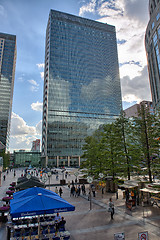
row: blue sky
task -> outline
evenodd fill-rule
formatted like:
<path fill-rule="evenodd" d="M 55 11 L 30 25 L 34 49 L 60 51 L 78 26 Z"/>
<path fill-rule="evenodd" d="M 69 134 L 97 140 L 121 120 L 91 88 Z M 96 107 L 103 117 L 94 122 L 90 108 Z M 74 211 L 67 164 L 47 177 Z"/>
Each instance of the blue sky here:
<path fill-rule="evenodd" d="M 142 100 L 151 100 L 147 68 L 147 63 L 144 44 L 144 36 L 146 27 L 149 19 L 148 12 L 148 0 L 60 0 L 0 0 L 0 32 L 17 35 L 17 56 L 15 80 L 13 100 L 11 128 L 10 149 L 11 153 L 15 149 L 30 149 L 32 141 L 37 138 L 41 138 L 41 129 L 43 90 L 43 80 L 45 45 L 45 36 L 47 23 L 50 9 L 56 10 L 83 17 L 113 25 L 116 27 L 121 84 L 123 104 L 123 107 L 126 108 Z"/>

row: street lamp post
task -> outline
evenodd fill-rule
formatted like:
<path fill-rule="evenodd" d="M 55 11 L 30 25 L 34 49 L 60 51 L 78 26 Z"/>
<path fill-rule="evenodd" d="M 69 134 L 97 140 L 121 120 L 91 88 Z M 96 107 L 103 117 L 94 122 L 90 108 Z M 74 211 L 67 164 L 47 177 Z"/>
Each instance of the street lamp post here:
<path fill-rule="evenodd" d="M 51 172 L 48 172 L 49 184 L 49 191 L 50 189 L 50 178 L 52 174 Z"/>
<path fill-rule="evenodd" d="M 99 173 L 99 177 L 101 178 L 101 186 L 102 190 L 101 188 L 102 192 L 102 199 L 103 197 L 103 191 L 102 180 L 104 176 L 104 174 L 103 173 Z"/>
<path fill-rule="evenodd" d="M 77 186 L 77 178 L 79 174 L 80 173 L 76 172 L 74 174 L 76 178 L 76 188 Z"/>
<path fill-rule="evenodd" d="M 89 177 L 88 175 L 87 180 L 90 185 L 90 195 L 89 193 L 90 201 L 90 211 L 92 209 L 92 205 L 91 196 L 91 184 L 93 181 L 93 179 L 90 175 Z"/>

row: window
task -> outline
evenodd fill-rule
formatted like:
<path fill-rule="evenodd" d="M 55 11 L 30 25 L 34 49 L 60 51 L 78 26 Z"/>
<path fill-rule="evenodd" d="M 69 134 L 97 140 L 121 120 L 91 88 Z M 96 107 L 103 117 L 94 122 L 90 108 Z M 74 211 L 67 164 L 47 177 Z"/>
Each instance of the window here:
<path fill-rule="evenodd" d="M 155 33 L 153 37 L 154 46 L 156 46 L 157 42 L 157 33 Z"/>
<path fill-rule="evenodd" d="M 157 22 L 158 21 L 160 17 L 160 13 L 158 13 L 156 17 Z"/>
<path fill-rule="evenodd" d="M 160 27 L 159 25 L 157 32 L 158 30 L 158 36 L 160 40 Z"/>
<path fill-rule="evenodd" d="M 155 25 L 153 21 L 152 25 L 152 29 L 153 29 Z"/>

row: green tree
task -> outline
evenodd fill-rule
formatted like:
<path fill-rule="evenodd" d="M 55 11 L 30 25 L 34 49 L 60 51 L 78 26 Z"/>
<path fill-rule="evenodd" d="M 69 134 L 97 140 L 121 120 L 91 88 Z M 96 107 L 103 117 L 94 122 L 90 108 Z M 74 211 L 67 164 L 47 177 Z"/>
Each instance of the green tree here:
<path fill-rule="evenodd" d="M 135 128 L 137 136 L 139 139 L 139 146 L 141 153 L 140 155 L 141 159 L 141 165 L 145 167 L 147 167 L 148 177 L 149 175 L 149 181 L 152 182 L 152 175 L 159 164 L 159 141 L 157 140 L 160 135 L 160 128 L 159 113 L 155 114 L 151 114 L 148 108 L 143 104 L 141 104 L 138 110 L 138 117 L 134 119 L 135 124 Z"/>
<path fill-rule="evenodd" d="M 105 175 L 110 175 L 114 178 L 112 179 L 115 180 L 115 177 L 119 171 L 120 167 L 118 163 L 119 155 L 120 152 L 119 151 L 118 144 L 119 146 L 119 137 L 117 132 L 116 131 L 114 123 L 110 124 L 108 124 L 103 126 L 102 136 L 101 143 L 103 144 L 101 150 L 101 154 L 105 160 L 104 171 L 105 171 Z"/>
<path fill-rule="evenodd" d="M 137 137 L 134 133 L 134 127 L 131 120 L 129 118 L 125 118 L 125 116 L 123 112 L 122 112 L 119 118 L 115 121 L 114 125 L 115 129 L 118 134 L 119 138 L 118 137 L 119 143 L 117 146 L 117 152 L 119 152 L 119 163 L 121 166 L 121 176 L 122 174 L 125 178 L 127 175 L 128 179 L 129 180 L 130 180 L 132 171 L 138 171 L 140 167 L 139 162 L 139 154 L 140 154 L 138 141 Z"/>
<path fill-rule="evenodd" d="M 81 168 L 85 168 L 87 174 L 96 177 L 94 178 L 98 178 L 99 173 L 102 172 L 103 172 L 104 166 L 104 159 L 102 153 L 102 149 L 101 138 L 101 134 L 100 130 L 96 130 L 93 134 L 92 136 L 88 136 L 85 140 L 85 143 L 83 147 L 84 153 L 81 157 L 85 159 L 86 160 L 82 162 L 81 167 Z"/>
<path fill-rule="evenodd" d="M 0 156 L 3 157 L 3 169 L 7 169 L 5 168 L 8 167 L 10 163 L 10 154 L 9 153 L 5 153 L 5 150 L 2 150 L 2 152 L 0 152 Z"/>

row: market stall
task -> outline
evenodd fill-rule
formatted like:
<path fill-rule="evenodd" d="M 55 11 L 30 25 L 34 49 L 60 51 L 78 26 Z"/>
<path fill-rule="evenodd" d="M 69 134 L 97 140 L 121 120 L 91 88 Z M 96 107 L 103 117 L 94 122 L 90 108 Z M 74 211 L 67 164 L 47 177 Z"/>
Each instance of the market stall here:
<path fill-rule="evenodd" d="M 130 210 L 134 209 L 132 208 L 139 204 L 139 193 L 138 189 L 139 183 L 138 181 L 134 181 L 128 180 L 129 181 L 125 181 L 124 184 L 118 186 L 123 192 L 123 198 L 126 199 L 126 208 Z"/>
<path fill-rule="evenodd" d="M 154 189 L 148 188 L 142 188 L 144 189 L 140 189 L 141 193 L 141 198 L 143 205 L 158 205 L 156 206 L 160 207 L 160 191 Z"/>
<path fill-rule="evenodd" d="M 10 202 L 10 214 L 12 219 L 12 223 L 10 226 L 10 234 L 12 240 L 21 238 L 22 236 L 29 237 L 33 237 L 34 239 L 38 239 L 42 236 L 53 239 L 59 239 L 63 236 L 66 240 L 70 238 L 70 233 L 64 230 L 56 232 L 56 224 L 55 215 L 58 211 L 58 213 L 70 211 L 74 211 L 75 207 L 63 199 L 53 192 L 49 190 L 33 187 L 35 188 L 25 190 L 14 194 L 13 198 Z"/>

